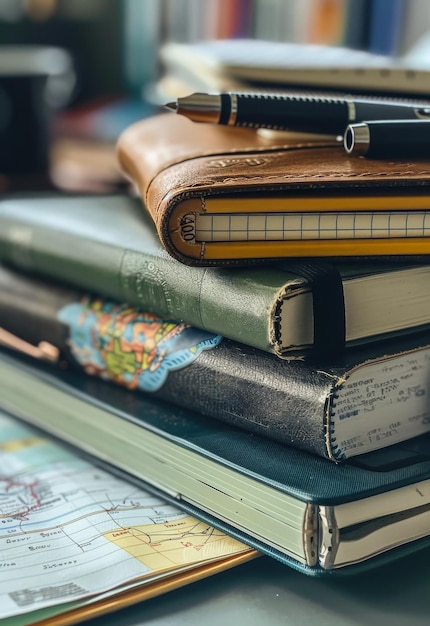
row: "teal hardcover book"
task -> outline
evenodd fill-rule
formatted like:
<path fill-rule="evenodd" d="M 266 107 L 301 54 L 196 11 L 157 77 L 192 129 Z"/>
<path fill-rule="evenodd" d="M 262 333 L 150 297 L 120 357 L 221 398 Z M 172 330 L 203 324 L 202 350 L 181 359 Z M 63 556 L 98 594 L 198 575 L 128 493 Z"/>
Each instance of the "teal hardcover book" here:
<path fill-rule="evenodd" d="M 209 522 L 248 544 L 307 574 L 317 575 L 356 572 L 418 550 L 429 543 L 430 515 L 430 449 L 428 436 L 356 458 L 355 462 L 339 466 L 321 458 L 144 395 L 140 395 L 78 372 L 66 371 L 42 363 L 34 364 L 24 357 L 16 357 L 4 351 L 0 354 L 1 408 L 72 445 L 134 480 L 142 481 L 196 516 Z"/>

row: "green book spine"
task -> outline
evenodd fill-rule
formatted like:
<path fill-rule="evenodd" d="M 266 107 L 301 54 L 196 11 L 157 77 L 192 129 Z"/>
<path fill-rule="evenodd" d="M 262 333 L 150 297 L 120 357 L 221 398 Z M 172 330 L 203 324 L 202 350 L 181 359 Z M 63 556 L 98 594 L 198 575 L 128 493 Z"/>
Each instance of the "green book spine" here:
<path fill-rule="evenodd" d="M 190 268 L 171 258 L 161 245 L 152 222 L 142 211 L 140 200 L 126 196 L 53 196 L 52 197 L 11 199 L 0 202 L 0 259 L 26 271 L 32 271 L 136 306 L 140 306 L 164 318 L 180 321 L 266 351 L 274 352 L 273 321 L 274 309 L 279 292 L 290 279 L 295 280 L 293 275 L 280 270 L 260 268 Z"/>

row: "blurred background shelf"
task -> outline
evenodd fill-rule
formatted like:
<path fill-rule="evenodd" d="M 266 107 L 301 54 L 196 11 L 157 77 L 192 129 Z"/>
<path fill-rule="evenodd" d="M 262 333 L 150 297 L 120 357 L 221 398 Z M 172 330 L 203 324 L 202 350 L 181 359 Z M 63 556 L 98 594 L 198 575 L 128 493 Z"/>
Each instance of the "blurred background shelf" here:
<path fill-rule="evenodd" d="M 165 93 L 186 89 L 179 72 L 171 71 L 161 53 L 168 44 L 192 44 L 214 40 L 236 40 L 245 39 L 329 46 L 381 54 L 390 59 L 401 58 L 413 48 L 418 50 L 418 60 L 426 69 L 430 69 L 430 42 L 425 38 L 430 26 L 430 2 L 422 0 L 90 0 L 0 0 L 0 146 L 0 192 L 22 188 L 69 187 L 85 190 L 122 187 L 126 184 L 115 166 L 115 142 L 122 130 L 132 123 L 159 110 Z M 2 63 L 5 48 L 33 46 L 62 49 L 72 63 L 73 81 L 63 81 L 63 91 L 57 93 L 57 101 L 48 103 L 49 132 L 44 141 L 49 143 L 50 165 L 45 172 L 27 171 L 10 172 L 1 164 L 1 153 L 10 149 L 10 138 L 5 135 L 7 106 L 1 96 L 5 78 Z M 242 86 L 227 76 L 217 87 L 227 89 Z M 84 175 L 79 183 L 79 170 Z"/>

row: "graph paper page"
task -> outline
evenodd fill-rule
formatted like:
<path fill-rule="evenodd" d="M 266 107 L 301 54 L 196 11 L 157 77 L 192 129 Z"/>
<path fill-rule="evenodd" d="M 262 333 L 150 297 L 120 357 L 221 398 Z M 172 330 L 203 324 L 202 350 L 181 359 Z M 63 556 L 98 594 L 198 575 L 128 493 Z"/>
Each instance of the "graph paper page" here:
<path fill-rule="evenodd" d="M 430 237 L 430 211 L 390 211 L 329 213 L 325 212 L 261 214 L 211 214 L 195 215 L 195 241 L 215 242 L 220 241 L 265 241 L 360 239 L 403 238 Z"/>

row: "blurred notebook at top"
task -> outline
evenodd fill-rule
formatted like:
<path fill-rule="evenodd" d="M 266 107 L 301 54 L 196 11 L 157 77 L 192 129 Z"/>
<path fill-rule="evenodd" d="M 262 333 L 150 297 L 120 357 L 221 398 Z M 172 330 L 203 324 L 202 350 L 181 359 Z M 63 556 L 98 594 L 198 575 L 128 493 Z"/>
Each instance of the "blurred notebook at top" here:
<path fill-rule="evenodd" d="M 251 88 L 275 88 L 286 87 L 313 88 L 379 94 L 399 94 L 409 97 L 430 97 L 430 52 L 424 41 L 420 41 L 406 54 L 400 57 L 393 57 L 345 47 L 258 40 L 254 39 L 203 40 L 193 44 L 169 42 L 160 49 L 160 57 L 165 69 L 159 84 L 160 97 L 164 94 L 180 97 L 193 91 L 206 90 L 210 91 L 247 90 Z"/>

